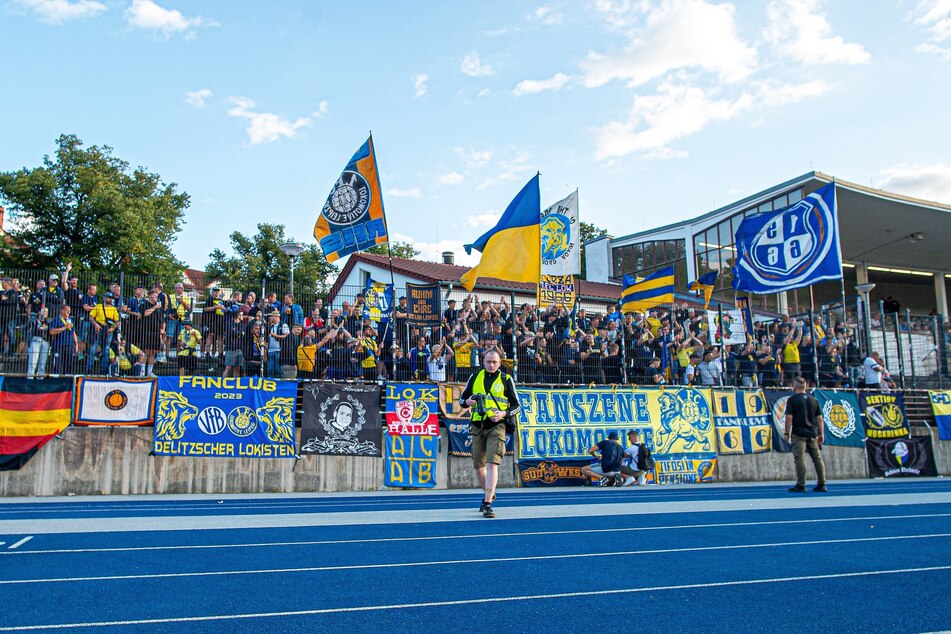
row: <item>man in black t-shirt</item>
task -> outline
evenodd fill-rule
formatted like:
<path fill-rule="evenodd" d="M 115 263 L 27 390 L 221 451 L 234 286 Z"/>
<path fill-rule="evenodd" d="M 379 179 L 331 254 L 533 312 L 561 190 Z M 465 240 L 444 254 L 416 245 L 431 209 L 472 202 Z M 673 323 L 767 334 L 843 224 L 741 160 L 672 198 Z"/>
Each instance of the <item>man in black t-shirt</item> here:
<path fill-rule="evenodd" d="M 806 469 L 804 460 L 806 451 L 810 455 L 817 474 L 817 485 L 812 489 L 816 492 L 827 492 L 825 467 L 821 452 L 821 446 L 824 441 L 824 422 L 818 402 L 814 397 L 805 393 L 807 382 L 801 377 L 795 377 L 794 382 L 794 395 L 787 400 L 785 411 L 785 424 L 784 437 L 787 442 L 791 442 L 797 478 L 796 486 L 789 488 L 790 492 L 805 492 Z"/>
<path fill-rule="evenodd" d="M 617 432 L 611 431 L 606 440 L 601 441 L 589 449 L 589 453 L 596 457 L 600 452 L 600 464 L 585 465 L 581 469 L 582 473 L 589 477 L 599 478 L 602 486 L 609 484 L 620 486 L 624 480 L 620 473 L 624 452 L 623 447 L 619 444 Z"/>

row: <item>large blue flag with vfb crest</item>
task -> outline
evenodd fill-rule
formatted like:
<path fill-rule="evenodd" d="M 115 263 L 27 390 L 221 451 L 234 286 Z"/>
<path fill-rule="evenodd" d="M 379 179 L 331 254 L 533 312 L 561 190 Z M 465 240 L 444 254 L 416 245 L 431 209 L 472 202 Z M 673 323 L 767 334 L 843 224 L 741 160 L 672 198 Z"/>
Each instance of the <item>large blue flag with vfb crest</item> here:
<path fill-rule="evenodd" d="M 743 220 L 736 232 L 737 261 L 733 269 L 733 288 L 757 294 L 774 293 L 804 287 L 825 280 L 839 280 L 842 276 L 841 254 L 838 231 L 835 184 L 830 183 L 797 203 L 782 210 L 751 215 Z"/>

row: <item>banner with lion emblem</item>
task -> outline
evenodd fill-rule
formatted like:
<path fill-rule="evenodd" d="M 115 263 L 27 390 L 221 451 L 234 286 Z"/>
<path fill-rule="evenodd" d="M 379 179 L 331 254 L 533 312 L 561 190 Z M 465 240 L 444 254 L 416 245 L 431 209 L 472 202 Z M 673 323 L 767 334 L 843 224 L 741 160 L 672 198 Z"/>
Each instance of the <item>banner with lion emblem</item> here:
<path fill-rule="evenodd" d="M 158 399 L 154 431 L 153 450 L 155 455 L 206 457 L 293 458 L 296 454 L 294 426 L 296 410 L 296 382 L 248 377 L 223 377 L 181 376 L 158 378 Z"/>
<path fill-rule="evenodd" d="M 710 390 L 690 388 L 656 389 L 646 388 L 616 389 L 606 388 L 556 389 L 521 388 L 519 392 L 521 407 L 517 458 L 520 464 L 543 460 L 559 463 L 564 459 L 589 459 L 588 450 L 613 431 L 626 443 L 626 432 L 636 428 L 653 455 L 656 467 L 655 481 L 659 483 L 702 482 L 713 480 L 716 467 L 716 438 L 712 415 Z"/>
<path fill-rule="evenodd" d="M 825 445 L 836 446 L 865 447 L 864 435 L 859 417 L 860 410 L 858 400 L 854 392 L 823 390 L 817 389 L 812 392 L 818 402 L 822 412 L 825 428 L 824 441 Z"/>
<path fill-rule="evenodd" d="M 859 398 L 867 439 L 881 439 L 904 438 L 910 436 L 910 429 L 905 410 L 903 394 L 891 392 L 861 392 Z"/>
<path fill-rule="evenodd" d="M 380 413 L 380 387 L 376 385 L 338 384 L 306 384 L 303 388 L 303 413 L 301 435 L 301 454 L 343 455 L 381 457 L 382 428 Z"/>

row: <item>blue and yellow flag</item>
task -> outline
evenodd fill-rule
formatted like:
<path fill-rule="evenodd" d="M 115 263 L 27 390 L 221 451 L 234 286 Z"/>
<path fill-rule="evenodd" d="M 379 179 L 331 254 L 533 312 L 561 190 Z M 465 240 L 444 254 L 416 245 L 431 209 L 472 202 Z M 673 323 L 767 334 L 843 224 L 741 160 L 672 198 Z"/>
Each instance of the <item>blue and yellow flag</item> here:
<path fill-rule="evenodd" d="M 353 156 L 336 182 L 321 211 L 314 228 L 314 234 L 328 262 L 332 262 L 355 252 L 388 242 L 387 229 L 375 155 L 371 136 Z"/>
<path fill-rule="evenodd" d="M 704 309 L 708 308 L 712 294 L 718 275 L 718 271 L 711 271 L 701 276 L 689 285 L 688 290 L 693 291 L 702 291 L 705 300 Z"/>
<path fill-rule="evenodd" d="M 496 226 L 484 234 L 472 244 L 465 245 L 466 252 L 471 254 L 472 248 L 482 253 L 481 262 L 462 276 L 461 282 L 466 289 L 471 291 L 479 278 L 492 277 L 509 281 L 538 283 L 541 265 L 540 250 L 540 206 L 539 175 L 530 180 L 510 203 Z"/>
<path fill-rule="evenodd" d="M 641 280 L 629 275 L 624 275 L 624 288 L 622 294 L 622 313 L 628 313 L 636 311 L 642 312 L 660 305 L 674 303 L 674 272 L 673 265 L 657 270 Z"/>
<path fill-rule="evenodd" d="M 929 395 L 939 432 L 939 440 L 951 440 L 951 390 L 943 390 L 941 391 L 929 391 Z"/>

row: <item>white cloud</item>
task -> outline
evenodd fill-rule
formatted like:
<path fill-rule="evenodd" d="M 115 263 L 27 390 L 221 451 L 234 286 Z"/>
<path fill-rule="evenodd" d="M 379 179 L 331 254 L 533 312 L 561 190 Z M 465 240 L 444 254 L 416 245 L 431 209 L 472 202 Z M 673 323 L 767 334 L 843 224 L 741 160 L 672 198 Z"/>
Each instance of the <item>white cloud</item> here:
<path fill-rule="evenodd" d="M 951 164 L 938 163 L 929 165 L 915 165 L 899 164 L 881 171 L 885 177 L 877 183 L 876 187 L 893 192 L 945 203 L 951 203 Z"/>
<path fill-rule="evenodd" d="M 329 106 L 329 101 L 323 100 L 318 103 L 318 109 L 312 113 L 313 116 L 319 118 L 323 116 L 327 113 Z"/>
<path fill-rule="evenodd" d="M 632 4 L 631 0 L 595 0 L 594 4 L 596 9 L 607 22 L 611 26 L 618 29 L 622 29 L 628 27 L 631 22 Z"/>
<path fill-rule="evenodd" d="M 387 191 L 387 195 L 395 197 L 402 197 L 421 198 L 422 194 L 420 188 L 416 187 L 415 188 L 405 189 L 392 188 Z"/>
<path fill-rule="evenodd" d="M 487 213 L 467 215 L 464 219 L 468 226 L 474 228 L 481 228 L 479 227 L 489 228 L 495 226 L 498 222 L 502 215 L 502 212 L 492 211 L 485 212 Z"/>
<path fill-rule="evenodd" d="M 425 96 L 427 92 L 427 88 L 428 76 L 425 74 L 417 74 L 414 78 L 414 89 L 416 98 L 421 98 Z"/>
<path fill-rule="evenodd" d="M 206 100 L 214 95 L 210 89 L 201 89 L 199 90 L 186 92 L 185 102 L 189 105 L 198 108 L 204 108 L 206 105 Z"/>
<path fill-rule="evenodd" d="M 457 154 L 465 161 L 468 169 L 477 169 L 489 163 L 493 155 L 492 150 L 465 149 L 457 146 L 453 151 Z"/>
<path fill-rule="evenodd" d="M 207 21 L 200 17 L 186 17 L 180 11 L 173 9 L 167 9 L 150 0 L 133 0 L 131 5 L 125 12 L 126 23 L 130 27 L 150 31 L 157 37 L 165 39 L 177 34 L 182 34 L 188 37 L 194 37 L 196 30 L 203 26 L 213 26 L 217 23 Z"/>
<path fill-rule="evenodd" d="M 831 90 L 832 86 L 823 80 L 813 80 L 798 84 L 776 85 L 772 82 L 767 82 L 761 85 L 757 101 L 769 107 L 778 107 L 790 104 L 821 95 Z"/>
<path fill-rule="evenodd" d="M 572 77 L 560 72 L 548 79 L 542 80 L 524 80 L 518 83 L 512 93 L 516 96 L 521 96 L 527 94 L 533 94 L 550 90 L 559 90 L 569 82 Z"/>
<path fill-rule="evenodd" d="M 831 36 L 832 29 L 825 15 L 820 12 L 820 0 L 775 0 L 768 5 L 767 11 L 769 23 L 764 32 L 765 39 L 776 47 L 784 54 L 806 64 L 826 64 L 835 63 L 858 64 L 869 62 L 870 55 L 861 44 L 845 42 L 841 36 Z"/>
<path fill-rule="evenodd" d="M 228 112 L 229 116 L 247 119 L 249 121 L 247 131 L 250 145 L 254 145 L 276 141 L 282 136 L 290 139 L 296 137 L 298 129 L 309 126 L 313 123 L 312 119 L 307 117 L 300 117 L 292 122 L 276 114 L 251 111 L 256 105 L 250 98 L 238 96 L 229 98 L 232 107 Z"/>
<path fill-rule="evenodd" d="M 613 122 L 595 131 L 596 148 L 596 158 L 601 160 L 637 152 L 648 153 L 654 157 L 665 158 L 678 155 L 667 147 L 674 140 L 696 133 L 711 122 L 731 119 L 738 114 L 751 108 L 754 103 L 753 97 L 746 92 L 735 98 L 717 99 L 717 89 L 708 90 L 695 86 L 665 83 L 660 86 L 657 94 L 645 96 L 635 95 L 628 122 Z"/>
<path fill-rule="evenodd" d="M 729 4 L 712 5 L 700 0 L 665 0 L 660 6 L 648 8 L 644 28 L 629 31 L 630 42 L 622 51 L 609 54 L 590 52 L 581 65 L 585 73 L 584 82 L 587 87 L 597 87 L 614 80 L 623 80 L 633 87 L 640 86 L 673 70 L 691 68 L 699 68 L 715 73 L 724 81 L 734 83 L 746 79 L 756 69 L 757 53 L 738 36 L 734 19 L 734 7 Z"/>
<path fill-rule="evenodd" d="M 487 37 L 493 38 L 496 37 L 500 37 L 508 33 L 511 30 L 507 27 L 502 27 L 497 29 L 485 31 L 482 33 Z"/>
<path fill-rule="evenodd" d="M 559 24 L 563 21 L 563 16 L 552 9 L 551 7 L 544 6 L 536 9 L 532 15 L 532 19 L 541 22 L 546 25 L 551 26 Z"/>
<path fill-rule="evenodd" d="M 928 40 L 917 47 L 916 51 L 920 53 L 938 55 L 947 61 L 951 61 L 951 0 L 919 0 L 914 11 L 909 15 L 917 25 L 924 26 L 929 34 Z"/>
<path fill-rule="evenodd" d="M 41 22 L 53 25 L 61 24 L 68 21 L 92 17 L 101 12 L 106 10 L 106 5 L 93 0 L 13 0 L 8 6 L 16 12 L 30 12 Z"/>
<path fill-rule="evenodd" d="M 442 175 L 438 177 L 438 182 L 443 185 L 457 185 L 462 183 L 466 180 L 463 175 L 457 172 L 453 171 Z"/>
<path fill-rule="evenodd" d="M 496 179 L 491 177 L 487 178 L 475 188 L 480 191 L 488 188 L 497 183 Z"/>
<path fill-rule="evenodd" d="M 468 76 L 477 77 L 492 76 L 494 72 L 490 65 L 483 63 L 480 58 L 478 52 L 473 51 L 466 55 L 461 64 L 460 68 L 462 73 Z"/>

